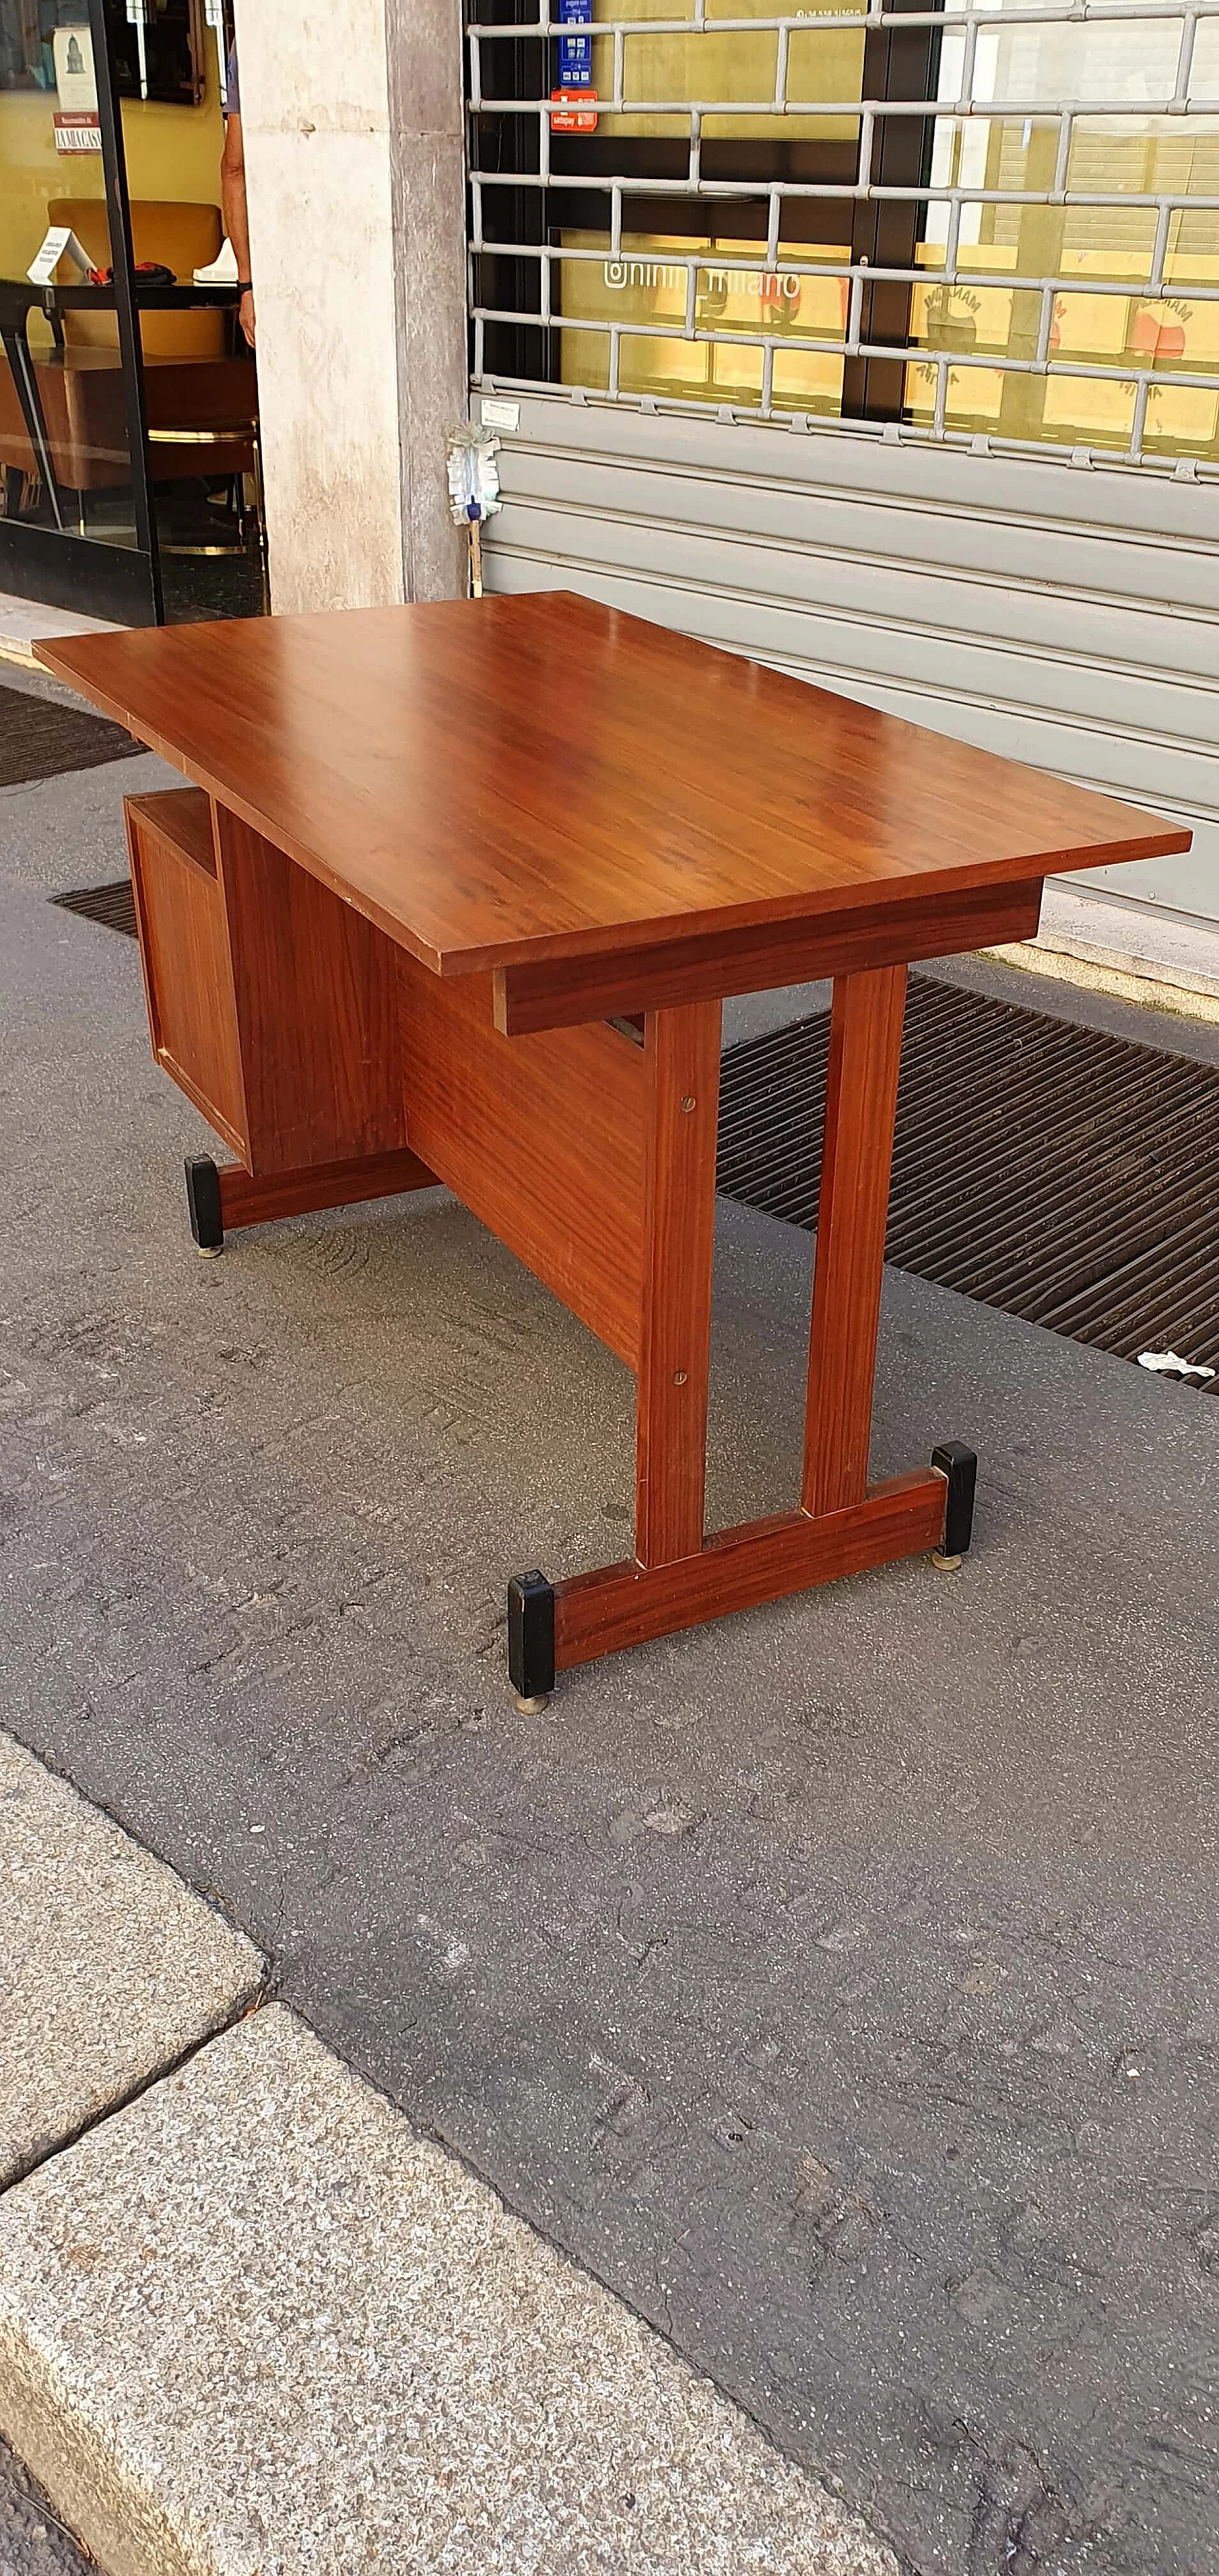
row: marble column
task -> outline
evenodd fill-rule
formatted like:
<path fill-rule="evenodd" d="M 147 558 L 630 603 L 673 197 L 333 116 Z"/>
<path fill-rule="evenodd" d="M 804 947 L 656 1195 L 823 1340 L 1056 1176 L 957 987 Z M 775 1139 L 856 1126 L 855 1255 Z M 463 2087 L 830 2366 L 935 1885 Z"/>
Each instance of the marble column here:
<path fill-rule="evenodd" d="M 460 0 L 236 0 L 273 607 L 281 613 L 457 596 L 463 587 L 463 549 L 448 514 L 443 437 L 465 411 L 464 229 Z"/>

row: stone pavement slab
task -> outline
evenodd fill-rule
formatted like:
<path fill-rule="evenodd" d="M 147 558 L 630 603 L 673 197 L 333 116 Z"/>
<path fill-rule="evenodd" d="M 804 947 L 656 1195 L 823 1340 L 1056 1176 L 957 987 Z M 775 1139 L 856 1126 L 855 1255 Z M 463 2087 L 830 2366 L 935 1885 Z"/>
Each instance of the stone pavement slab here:
<path fill-rule="evenodd" d="M 9 594 L 0 595 L 0 659 L 39 670 L 33 659 L 35 642 L 56 635 L 74 635 L 114 631 L 110 622 Z"/>
<path fill-rule="evenodd" d="M 9 1737 L 0 1735 L 0 2189 L 244 2009 L 262 1987 L 263 1962 L 258 1951 L 164 1866 Z"/>
<path fill-rule="evenodd" d="M 891 2555 L 618 2301 L 553 2251 L 447 2154 L 424 2140 L 281 2006 L 248 2018 L 0 2201 L 0 2422 L 112 2576 L 348 2576 L 375 2564 L 394 2576 L 798 2576 L 897 2576 Z"/>

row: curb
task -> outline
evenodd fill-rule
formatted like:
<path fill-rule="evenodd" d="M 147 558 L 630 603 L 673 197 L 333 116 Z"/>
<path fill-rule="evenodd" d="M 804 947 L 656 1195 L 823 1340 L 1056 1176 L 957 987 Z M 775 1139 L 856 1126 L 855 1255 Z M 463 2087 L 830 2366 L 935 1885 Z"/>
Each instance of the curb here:
<path fill-rule="evenodd" d="M 108 2576 L 345 2576 L 368 2564 L 414 2576 L 720 2576 L 897 2576 L 893 2556 L 821 2483 L 784 2459 L 756 2426 L 611 2293 L 539 2237 L 444 2149 L 424 2139 L 284 2006 L 254 2008 L 13 2183 L 0 2198 L 0 2428 Z M 119 1831 L 46 1773 L 51 1809 L 69 1799 L 104 1839 Z M 131 1870 L 173 1876 L 134 1844 Z M 0 1800 L 0 1868 L 9 1856 L 9 1817 Z M 175 1880 L 185 1907 L 218 1921 Z"/>

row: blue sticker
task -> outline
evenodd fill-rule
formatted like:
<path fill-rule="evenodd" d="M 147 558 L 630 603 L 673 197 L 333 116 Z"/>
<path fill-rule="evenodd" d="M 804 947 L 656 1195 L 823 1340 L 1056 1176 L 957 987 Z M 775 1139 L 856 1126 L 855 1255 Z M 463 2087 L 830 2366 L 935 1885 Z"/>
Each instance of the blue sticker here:
<path fill-rule="evenodd" d="M 574 90 L 589 89 L 592 85 L 592 63 L 591 34 L 564 34 L 559 37 L 559 60 L 558 79 L 560 88 Z M 558 15 L 565 28 L 590 29 L 593 23 L 592 0 L 559 0 Z"/>

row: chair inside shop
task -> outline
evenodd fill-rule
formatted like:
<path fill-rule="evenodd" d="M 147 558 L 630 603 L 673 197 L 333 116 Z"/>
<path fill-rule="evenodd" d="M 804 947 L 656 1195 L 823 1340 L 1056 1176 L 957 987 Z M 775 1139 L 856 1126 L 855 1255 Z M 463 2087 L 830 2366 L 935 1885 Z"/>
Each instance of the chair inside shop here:
<path fill-rule="evenodd" d="M 250 358 L 229 352 L 230 319 L 222 309 L 181 310 L 140 315 L 145 397 L 154 481 L 182 481 L 205 475 L 234 480 L 255 471 L 256 373 Z M 35 352 L 35 369 L 56 480 L 77 495 L 128 484 L 131 478 L 116 313 L 77 309 L 63 315 L 55 348 Z M 159 263 L 185 284 L 218 254 L 222 238 L 221 214 L 214 204 L 149 200 L 131 202 L 132 247 L 135 264 Z M 67 198 L 48 203 L 48 223 L 70 227 L 92 264 L 104 270 L 112 261 L 107 214 L 103 200 Z M 13 476 L 33 477 L 37 471 L 15 384 L 7 367 L 0 367 L 0 464 Z M 248 424 L 250 429 L 230 439 L 206 439 L 207 430 Z M 77 283 L 75 268 L 62 260 L 56 282 Z"/>

